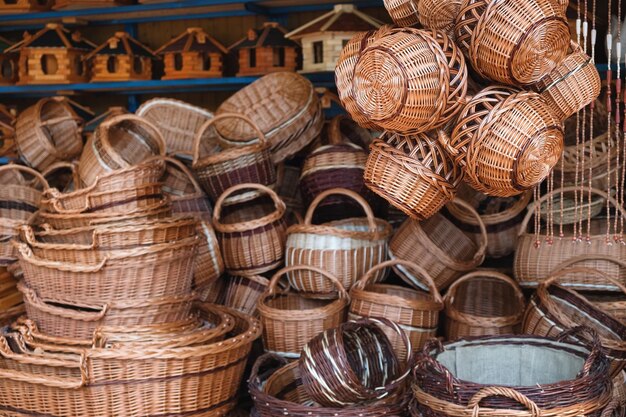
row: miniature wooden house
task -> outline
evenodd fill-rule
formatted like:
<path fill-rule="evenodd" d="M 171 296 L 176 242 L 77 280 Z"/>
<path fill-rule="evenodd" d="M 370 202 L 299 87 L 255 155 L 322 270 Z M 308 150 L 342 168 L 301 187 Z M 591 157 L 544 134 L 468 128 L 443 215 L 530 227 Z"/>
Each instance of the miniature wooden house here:
<path fill-rule="evenodd" d="M 4 51 L 0 55 L 0 85 L 8 85 L 16 83 L 18 79 L 18 67 L 19 53 L 15 50 L 7 52 L 9 49 L 13 49 L 10 42 L 0 36 L 0 50 Z"/>
<path fill-rule="evenodd" d="M 251 76 L 264 75 L 272 72 L 291 71 L 295 71 L 297 67 L 297 54 L 301 44 L 297 42 L 286 38 L 285 35 L 287 31 L 276 23 L 267 21 L 261 29 L 250 29 L 247 36 L 230 47 L 229 50 L 233 50 L 238 52 L 239 71 L 236 76 Z"/>
<path fill-rule="evenodd" d="M 164 57 L 165 75 L 162 79 L 176 79 L 221 77 L 223 74 L 223 69 L 224 55 L 228 52 L 226 48 L 214 38 L 209 35 L 201 28 L 189 28 L 183 33 L 158 49 L 156 53 Z"/>
<path fill-rule="evenodd" d="M 23 13 L 35 11 L 43 11 L 48 10 L 54 5 L 54 0 L 0 0 L 0 13 Z"/>
<path fill-rule="evenodd" d="M 373 30 L 378 28 L 382 25 L 380 21 L 359 11 L 354 5 L 347 4 L 335 5 L 334 10 L 317 18 L 286 35 L 287 38 L 301 41 L 303 58 L 303 68 L 301 72 L 313 72 L 334 71 L 335 67 L 343 48 L 350 39 L 358 32 Z"/>
<path fill-rule="evenodd" d="M 96 82 L 109 81 L 149 80 L 152 76 L 152 59 L 159 59 L 150 49 L 142 44 L 125 32 L 118 32 L 100 46 L 84 57 L 91 63 L 92 73 L 92 81 Z"/>
<path fill-rule="evenodd" d="M 89 73 L 87 65 L 83 58 L 88 53 L 94 49 L 95 45 L 80 36 L 78 32 L 72 33 L 59 24 L 49 23 L 45 28 L 33 35 L 26 33 L 22 42 L 6 51 L 16 50 L 20 52 L 19 63 L 19 84 L 61 84 L 85 82 L 89 81 Z"/>

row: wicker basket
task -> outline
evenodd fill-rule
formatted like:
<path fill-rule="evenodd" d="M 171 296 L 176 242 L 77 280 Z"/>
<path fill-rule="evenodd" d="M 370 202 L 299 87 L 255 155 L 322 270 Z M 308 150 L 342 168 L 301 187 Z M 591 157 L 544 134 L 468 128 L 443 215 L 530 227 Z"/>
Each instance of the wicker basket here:
<path fill-rule="evenodd" d="M 216 201 L 230 187 L 244 183 L 256 183 L 273 187 L 276 181 L 276 170 L 271 159 L 270 149 L 266 137 L 255 122 L 243 115 L 222 113 L 218 116 L 206 122 L 197 133 L 194 144 L 193 161 L 193 170 L 199 182 L 212 201 Z M 258 143 L 226 149 L 206 156 L 200 156 L 200 144 L 206 136 L 207 132 L 212 132 L 214 124 L 227 119 L 238 119 L 248 124 L 258 134 Z M 258 189 L 241 195 L 236 195 L 229 199 L 228 203 L 248 201 L 259 196 Z"/>
<path fill-rule="evenodd" d="M 501 273 L 489 270 L 478 270 L 465 275 L 454 282 L 449 288 L 445 296 L 446 336 L 447 340 L 456 340 L 476 336 L 492 336 L 518 333 L 525 309 L 526 304 L 524 295 L 515 281 Z"/>
<path fill-rule="evenodd" d="M 569 27 L 561 6 L 552 0 L 519 1 L 475 0 L 463 0 L 455 22 L 455 34 L 459 45 L 477 73 L 483 77 L 499 83 L 514 85 L 527 85 L 537 82 L 554 69 L 567 53 L 570 42 Z"/>
<path fill-rule="evenodd" d="M 191 215 L 197 218 L 210 221 L 212 208 L 209 199 L 191 171 L 181 162 L 177 159 L 169 157 L 162 157 L 166 164 L 165 175 L 161 179 L 163 183 L 163 192 L 169 196 L 171 201 L 172 211 L 175 215 L 181 214 L 187 216 Z"/>
<path fill-rule="evenodd" d="M 19 235 L 18 229 L 24 222 L 4 218 L 0 218 L 0 267 L 10 266 L 12 264 L 19 258 L 16 250 L 12 243 L 12 240 Z"/>
<path fill-rule="evenodd" d="M 485 225 L 476 211 L 467 203 L 458 199 L 453 201 L 474 215 L 478 222 L 481 232 L 481 237 L 479 245 L 468 235 L 440 214 L 436 214 L 432 217 L 421 222 L 410 219 L 406 220 L 391 239 L 389 246 L 389 256 L 393 259 L 397 258 L 412 262 L 426 270 L 435 281 L 436 286 L 440 290 L 445 289 L 464 273 L 468 272 L 474 269 L 484 261 L 488 239 Z M 402 276 L 409 283 L 417 288 L 427 289 L 421 282 L 413 277 L 411 273 L 399 264 L 396 268 L 402 272 Z"/>
<path fill-rule="evenodd" d="M 77 164 L 73 162 L 60 161 L 51 165 L 47 169 L 42 171 L 41 173 L 48 182 L 50 188 L 54 188 L 63 192 L 70 192 L 81 185 L 77 170 Z"/>
<path fill-rule="evenodd" d="M 395 24 L 399 26 L 410 27 L 419 23 L 419 17 L 418 10 L 420 2 L 419 0 L 384 0 L 384 5 Z"/>
<path fill-rule="evenodd" d="M 589 56 L 584 52 L 580 46 L 572 42 L 571 48 L 572 52 L 535 86 L 552 109 L 557 117 L 563 121 L 596 100 L 600 93 L 601 87 L 601 80 L 596 67 Z"/>
<path fill-rule="evenodd" d="M 529 223 L 534 214 L 533 209 L 526 214 L 521 226 L 514 261 L 514 276 L 522 287 L 536 287 L 550 276 L 556 266 L 570 259 L 582 256 L 591 256 L 604 255 L 617 259 L 626 259 L 626 245 L 607 243 L 607 219 L 592 219 L 589 238 L 585 237 L 586 231 L 579 231 L 583 236 L 582 240 L 578 241 L 571 226 L 564 227 L 564 237 L 555 239 L 550 242 L 543 242 L 540 236 L 528 230 Z M 615 286 L 584 274 L 573 273 L 560 281 L 562 284 L 577 290 L 608 291 L 618 291 Z M 597 269 L 618 280 L 622 283 L 626 283 L 626 269 L 612 262 L 603 260 L 590 260 L 579 263 L 581 267 Z M 591 193 L 608 200 L 622 215 L 626 215 L 626 211 L 620 207 L 614 198 L 599 190 L 591 189 Z M 545 195 L 535 204 L 541 204 L 550 198 L 559 194 L 562 189 L 557 189 Z M 563 188 L 563 192 L 581 191 L 580 187 L 571 186 Z M 585 196 L 590 190 L 586 187 L 582 187 Z"/>
<path fill-rule="evenodd" d="M 443 301 L 430 275 L 422 268 L 411 262 L 399 260 L 390 260 L 375 266 L 364 275 L 352 288 L 350 292 L 352 301 L 350 307 L 350 319 L 356 319 L 364 317 L 383 317 L 399 325 L 410 341 L 413 349 L 419 349 L 430 339 L 436 335 L 439 321 L 439 314 L 443 309 Z M 430 288 L 428 293 L 392 284 L 373 284 L 369 281 L 375 277 L 377 271 L 400 264 L 409 269 Z M 388 327 L 383 325 L 382 329 L 389 339 L 396 353 L 401 360 L 407 360 L 410 352 L 407 352 L 404 342 L 401 337 Z"/>
<path fill-rule="evenodd" d="M 216 202 L 213 215 L 213 225 L 216 231 L 226 270 L 231 274 L 255 275 L 275 269 L 282 263 L 285 251 L 286 225 L 285 217 L 286 207 L 283 201 L 270 189 L 260 184 L 240 184 L 227 189 Z M 239 191 L 250 189 L 269 195 L 275 206 L 271 208 L 264 204 L 252 204 L 240 205 L 230 208 L 228 214 L 222 215 L 223 203 L 231 195 Z"/>
<path fill-rule="evenodd" d="M 159 158 L 152 157 L 140 163 L 99 175 L 91 185 L 80 189 L 87 189 L 94 193 L 109 192 L 120 189 L 135 188 L 141 187 L 150 184 L 154 184 L 160 182 L 165 170 L 165 162 Z M 73 193 L 67 193 L 71 196 Z"/>
<path fill-rule="evenodd" d="M 599 309 L 610 315 L 624 324 L 626 324 L 626 294 L 622 293 L 606 293 L 588 292 L 582 295 Z M 615 264 L 617 267 L 626 268 L 626 260 L 619 259 L 605 255 L 592 255 L 590 256 L 582 256 L 570 259 L 561 265 L 562 267 L 569 266 L 584 262 L 595 261 L 604 261 Z"/>
<path fill-rule="evenodd" d="M 557 284 L 560 279 L 572 273 L 582 273 L 591 278 L 609 281 L 626 294 L 626 286 L 617 281 L 600 271 L 581 267 L 565 268 L 558 266 L 547 280 L 541 284 L 532 298 L 526 311 L 523 322 L 523 333 L 552 337 L 565 330 L 579 326 L 588 326 L 594 329 L 599 335 L 604 349 L 611 362 L 611 376 L 616 377 L 626 365 L 626 326 L 614 318 L 600 310 L 582 296 L 574 291 Z"/>
<path fill-rule="evenodd" d="M 20 113 L 16 121 L 15 130 L 15 141 L 20 157 L 30 166 L 40 171 L 44 170 L 57 161 L 70 160 L 81 153 L 83 147 L 82 134 L 82 120 L 75 112 L 66 98 L 54 97 L 42 99 L 32 106 Z"/>
<path fill-rule="evenodd" d="M 462 0 L 419 0 L 417 7 L 418 11 L 419 21 L 425 27 L 430 29 L 443 31 L 453 37 L 455 20 L 460 11 Z"/>
<path fill-rule="evenodd" d="M 457 198 L 465 201 L 477 210 L 487 230 L 487 247 L 486 256 L 493 258 L 498 258 L 510 255 L 515 249 L 520 225 L 524 217 L 526 209 L 533 195 L 532 191 L 528 191 L 517 196 L 506 198 L 490 197 L 473 189 L 466 184 L 462 184 L 458 189 Z M 476 240 L 480 238 L 480 227 L 475 217 L 458 205 L 450 204 L 446 208 L 446 215 L 458 228 L 471 235 Z"/>
<path fill-rule="evenodd" d="M 288 230 L 285 260 L 286 266 L 301 265 L 314 266 L 329 272 L 340 280 L 343 287 L 348 291 L 357 279 L 374 266 L 387 259 L 387 244 L 392 228 L 387 222 L 375 218 L 370 207 L 364 199 L 354 192 L 343 189 L 332 189 L 319 194 L 309 207 L 303 224 L 293 225 Z M 313 215 L 319 203 L 330 195 L 341 195 L 351 198 L 360 204 L 366 214 L 366 218 L 353 218 L 325 223 L 321 225 L 312 224 Z M 288 274 L 289 283 L 294 289 L 318 295 L 325 294 L 332 296 L 335 292 L 334 288 L 319 274 L 309 271 L 293 271 Z M 381 272 L 375 281 L 380 281 L 384 276 Z"/>
<path fill-rule="evenodd" d="M 223 297 L 220 303 L 226 306 L 243 312 L 250 315 L 258 316 L 257 306 L 262 294 L 265 292 L 269 284 L 269 280 L 262 276 L 257 275 L 247 276 L 235 276 L 227 275 Z"/>
<path fill-rule="evenodd" d="M 411 136 L 402 136 L 387 132 L 380 138 L 374 141 L 370 148 L 370 152 L 365 169 L 364 181 L 367 186 L 390 203 L 414 219 L 422 220 L 430 217 L 439 211 L 446 203 L 454 198 L 457 186 L 462 179 L 461 171 L 452 162 L 440 144 L 434 139 L 425 134 L 419 134 Z M 439 131 L 439 135 L 445 135 L 444 131 Z"/>
<path fill-rule="evenodd" d="M 593 195 L 590 203 L 588 197 L 584 196 L 584 202 L 581 203 L 579 193 L 568 192 L 561 195 L 556 196 L 549 200 L 542 202 L 539 215 L 546 225 L 551 222 L 558 225 L 568 225 L 576 223 L 586 219 L 598 217 L 601 213 L 605 212 L 606 200 L 598 195 Z"/>
<path fill-rule="evenodd" d="M 322 129 L 324 119 L 320 102 L 311 82 L 300 75 L 290 72 L 277 72 L 265 76 L 239 91 L 224 102 L 218 109 L 216 114 L 235 113 L 243 114 L 256 122 L 270 144 L 271 148 L 272 162 L 278 163 L 294 155 L 317 137 Z M 260 138 L 258 129 L 252 129 L 239 121 L 229 120 L 220 120 L 215 125 L 221 141 L 225 146 L 241 146 Z"/>
<path fill-rule="evenodd" d="M 446 147 L 449 152 L 463 168 L 466 181 L 477 190 L 493 196 L 506 197 L 519 194 L 534 187 L 546 178 L 561 156 L 563 149 L 563 130 L 561 120 L 557 119 L 548 105 L 537 93 L 526 91 L 518 91 L 504 87 L 487 87 L 472 98 L 460 114 L 450 142 Z"/>
<path fill-rule="evenodd" d="M 0 218 L 16 222 L 26 223 L 38 209 L 41 201 L 42 193 L 41 189 L 48 189 L 48 183 L 44 177 L 36 171 L 28 167 L 12 164 L 0 166 L 0 175 L 16 175 L 21 177 L 23 172 L 34 178 L 32 183 L 18 184 L 4 183 L 0 191 Z"/>
<path fill-rule="evenodd" d="M 158 127 L 152 124 L 146 119 L 131 114 L 122 114 L 108 119 L 99 125 L 87 143 L 79 161 L 78 172 L 83 183 L 87 186 L 94 184 L 100 176 L 113 171 L 123 169 L 142 162 L 151 157 L 165 154 L 165 143 Z"/>
<path fill-rule="evenodd" d="M 307 266 L 291 266 L 279 270 L 272 278 L 266 290 L 259 300 L 258 309 L 263 327 L 263 339 L 266 352 L 270 352 L 288 359 L 295 359 L 299 358 L 301 350 L 309 341 L 322 332 L 340 326 L 345 320 L 350 298 L 338 279 L 331 274 L 318 268 Z M 289 292 L 289 288 L 282 290 L 276 289 L 280 279 L 286 274 L 296 270 L 312 271 L 328 280 L 338 290 L 338 298 L 334 300 L 316 300 L 297 294 Z"/>

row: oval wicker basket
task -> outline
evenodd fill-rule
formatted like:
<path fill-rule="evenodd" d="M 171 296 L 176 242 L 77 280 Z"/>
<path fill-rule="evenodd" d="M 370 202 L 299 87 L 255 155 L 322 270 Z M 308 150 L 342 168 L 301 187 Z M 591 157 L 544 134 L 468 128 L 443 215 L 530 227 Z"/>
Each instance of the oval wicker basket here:
<path fill-rule="evenodd" d="M 453 203 L 459 205 L 474 215 L 478 222 L 481 232 L 481 236 L 479 244 L 439 213 L 430 218 L 420 222 L 408 218 L 393 236 L 389 244 L 389 255 L 391 259 L 400 259 L 413 262 L 427 271 L 434 280 L 436 285 L 439 290 L 445 289 L 464 273 L 468 272 L 474 269 L 484 261 L 488 239 L 485 225 L 476 211 L 464 201 L 456 199 Z M 425 289 L 422 283 L 403 267 L 399 265 L 395 267 L 402 272 L 401 276 L 410 284 L 415 287 Z"/>
<path fill-rule="evenodd" d="M 563 133 L 562 122 L 556 118 L 547 103 L 536 93 L 495 86 L 486 88 L 473 97 L 462 110 L 452 134 L 450 143 L 445 144 L 448 151 L 463 168 L 466 181 L 474 188 L 489 195 L 504 197 L 516 195 L 534 187 L 546 178 L 561 156 L 563 149 Z"/>
<path fill-rule="evenodd" d="M 23 166 L 10 163 L 0 167 L 0 175 L 14 175 L 22 177 L 22 174 L 27 174 L 33 178 L 33 182 L 21 184 L 4 183 L 0 190 L 0 218 L 16 222 L 26 223 L 38 209 L 42 198 L 42 190 L 48 189 L 48 183 L 43 175 L 33 169 Z"/>
<path fill-rule="evenodd" d="M 272 161 L 276 164 L 294 155 L 317 137 L 322 129 L 324 119 L 319 99 L 310 81 L 298 74 L 291 72 L 277 72 L 266 75 L 241 90 L 222 103 L 216 112 L 217 116 L 227 113 L 236 113 L 244 115 L 256 122 L 270 144 Z M 259 138 L 259 131 L 234 120 L 227 121 L 221 120 L 215 124 L 221 143 L 226 147 L 246 145 Z"/>
<path fill-rule="evenodd" d="M 261 296 L 266 290 L 269 284 L 269 280 L 261 275 L 243 276 L 236 276 L 228 275 L 226 281 L 221 304 L 240 311 L 249 315 L 258 316 L 258 303 Z"/>
<path fill-rule="evenodd" d="M 321 269 L 303 265 L 283 268 L 274 274 L 266 290 L 261 296 L 258 303 L 258 309 L 263 330 L 263 339 L 265 351 L 276 354 L 287 359 L 295 359 L 299 358 L 301 350 L 309 341 L 322 332 L 340 326 L 345 320 L 350 298 L 338 279 L 331 274 Z M 277 286 L 281 277 L 294 270 L 303 270 L 312 271 L 330 281 L 338 292 L 338 298 L 333 300 L 315 300 L 289 291 L 289 287 L 283 290 L 277 290 Z"/>
<path fill-rule="evenodd" d="M 451 160 L 439 142 L 425 134 L 406 136 L 385 132 L 381 138 L 374 141 L 370 147 L 370 152 L 365 169 L 364 180 L 366 185 L 377 194 L 384 198 L 390 203 L 414 219 L 422 220 L 430 217 L 439 211 L 446 203 L 454 198 L 457 186 L 462 179 L 461 172 Z M 438 135 L 445 135 L 444 131 L 439 131 Z"/>
<path fill-rule="evenodd" d="M 66 98 L 58 97 L 40 99 L 36 104 L 28 108 L 19 114 L 15 126 L 15 143 L 20 156 L 28 165 L 40 171 L 44 170 L 55 162 L 69 160 L 80 154 L 83 147 L 82 134 L 82 125 L 83 121 L 74 111 Z"/>
<path fill-rule="evenodd" d="M 517 283 L 509 277 L 501 273 L 489 270 L 478 270 L 465 275 L 454 282 L 449 288 L 444 298 L 446 319 L 445 324 L 447 340 L 455 340 L 477 336 L 492 336 L 519 333 L 520 327 L 524 313 L 526 304 L 525 298 Z"/>
<path fill-rule="evenodd" d="M 220 196 L 215 205 L 213 216 L 213 226 L 216 231 L 226 270 L 233 274 L 255 275 L 275 269 L 282 263 L 285 251 L 285 242 L 287 225 L 285 218 L 286 206 L 274 191 L 260 184 L 239 184 L 228 189 Z M 268 195 L 275 205 L 270 209 L 267 205 L 261 204 L 234 206 L 230 208 L 227 214 L 222 215 L 223 203 L 232 194 L 245 189 L 252 189 Z"/>
<path fill-rule="evenodd" d="M 159 128 L 143 118 L 128 114 L 123 114 L 108 119 L 99 125 L 85 146 L 79 162 L 78 169 L 79 177 L 86 186 L 94 184 L 99 176 L 140 163 L 153 156 L 165 154 L 165 144 Z"/>
<path fill-rule="evenodd" d="M 193 170 L 200 184 L 211 200 L 215 202 L 230 187 L 244 183 L 256 183 L 270 187 L 274 186 L 276 182 L 276 169 L 271 160 L 270 147 L 265 136 L 257 124 L 247 117 L 239 114 L 223 113 L 206 122 L 198 131 L 195 138 L 193 156 Z M 218 122 L 228 119 L 238 119 L 249 125 L 258 136 L 258 143 L 226 149 L 204 156 L 200 156 L 200 143 L 204 140 L 206 133 L 211 131 Z M 258 189 L 250 192 L 234 196 L 229 199 L 228 203 L 248 201 L 259 196 Z"/>
<path fill-rule="evenodd" d="M 419 19 L 419 21 L 424 27 L 435 30 L 440 30 L 453 37 L 455 20 L 460 11 L 462 0 L 419 0 L 417 7 Z"/>
<path fill-rule="evenodd" d="M 430 339 L 436 336 L 439 319 L 439 314 L 443 309 L 443 301 L 430 275 L 422 268 L 411 262 L 399 260 L 390 260 L 377 265 L 368 271 L 351 289 L 350 319 L 356 319 L 366 317 L 381 317 L 390 320 L 399 325 L 411 342 L 413 349 L 419 349 Z M 376 278 L 376 271 L 400 264 L 409 269 L 427 285 L 429 293 L 416 290 L 393 284 L 371 283 L 372 278 Z M 383 325 L 382 329 L 389 339 L 396 353 L 401 360 L 407 360 L 409 356 L 402 337 L 389 328 Z"/>
<path fill-rule="evenodd" d="M 368 270 L 387 259 L 387 244 L 391 231 L 391 226 L 385 221 L 375 218 L 370 207 L 362 197 L 352 191 L 344 189 L 332 189 L 319 194 L 309 207 L 303 223 L 288 228 L 285 261 L 286 266 L 301 265 L 313 266 L 327 271 L 339 279 L 346 290 L 350 289 L 355 281 Z M 319 225 L 312 224 L 312 218 L 317 206 L 327 197 L 334 195 L 342 195 L 350 198 L 359 203 L 365 212 L 366 218 L 353 218 L 329 222 Z M 336 291 L 321 275 L 310 271 L 293 271 L 288 274 L 289 285 L 296 290 L 319 295 L 324 294 L 333 295 Z M 380 274 L 377 280 L 383 279 L 384 275 Z"/>

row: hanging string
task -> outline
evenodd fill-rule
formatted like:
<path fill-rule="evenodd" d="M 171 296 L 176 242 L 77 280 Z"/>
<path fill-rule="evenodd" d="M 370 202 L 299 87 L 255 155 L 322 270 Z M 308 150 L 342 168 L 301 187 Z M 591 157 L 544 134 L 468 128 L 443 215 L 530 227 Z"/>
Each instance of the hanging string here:
<path fill-rule="evenodd" d="M 610 135 L 612 131 L 611 123 L 612 121 L 612 64 L 612 50 L 611 15 L 612 5 L 610 0 L 608 0 L 608 17 L 609 15 L 606 42 L 608 63 L 607 74 L 607 94 L 606 98 L 607 116 L 607 127 L 608 135 Z M 607 194 L 610 195 L 611 191 L 611 164 L 612 144 L 612 140 L 608 140 L 607 165 Z M 606 243 L 611 244 L 610 237 L 611 218 L 610 207 L 610 202 L 607 198 L 606 207 L 607 216 L 606 239 Z"/>
<path fill-rule="evenodd" d="M 583 228 L 583 219 L 586 217 L 584 212 L 585 208 L 584 200 L 586 195 L 585 190 L 586 156 L 586 147 L 589 145 L 586 137 L 586 129 L 587 111 L 586 107 L 582 109 L 581 126 L 581 157 L 580 188 L 580 201 L 574 206 L 580 208 L 576 211 L 579 224 L 577 240 L 582 242 Z M 583 6 L 584 8 L 583 33 L 583 50 L 587 55 L 588 49 L 588 34 L 589 30 L 588 15 L 588 5 L 587 0 L 584 0 Z"/>
<path fill-rule="evenodd" d="M 591 243 L 591 211 L 592 201 L 593 171 L 593 166 L 595 150 L 594 133 L 594 121 L 595 101 L 591 101 L 590 106 L 589 139 L 589 153 L 590 157 L 588 175 L 588 182 L 587 217 L 586 241 Z M 595 51 L 597 31 L 596 30 L 596 10 L 597 0 L 592 0 L 592 19 L 591 42 L 591 64 L 595 66 Z M 619 80 L 619 61 L 618 63 L 617 77 Z"/>
<path fill-rule="evenodd" d="M 616 135 L 618 142 L 620 136 L 622 137 L 622 141 L 621 145 L 623 154 L 622 155 L 621 178 L 621 185 L 617 189 L 619 193 L 618 199 L 618 203 L 619 207 L 624 207 L 625 203 L 624 196 L 624 186 L 626 186 L 626 123 L 625 121 L 622 131 L 622 135 Z M 624 215 L 621 216 L 620 224 L 619 239 L 620 243 L 624 244 Z M 626 120 L 626 86 L 624 86 L 624 91 L 622 92 L 623 116 L 623 120 Z M 619 171 L 619 165 L 616 165 L 616 166 Z M 618 145 L 618 154 L 619 152 L 619 143 Z M 621 212 L 618 209 L 617 212 Z"/>
<path fill-rule="evenodd" d="M 576 145 L 575 172 L 574 185 L 577 186 L 579 179 L 580 147 L 580 112 L 576 112 Z M 581 42 L 582 23 L 580 5 L 581 0 L 577 0 L 576 37 L 578 46 Z M 576 241 L 578 233 L 577 232 L 577 220 L 578 212 L 577 203 L 574 206 L 574 214 L 573 233 L 572 237 L 573 241 Z M 578 202 L 578 195 L 577 188 L 574 186 L 574 202 Z M 563 200 L 563 195 L 561 197 Z"/>
<path fill-rule="evenodd" d="M 618 18 L 616 50 L 617 65 L 615 85 L 616 90 L 615 107 L 615 119 L 616 129 L 619 129 L 620 123 L 621 123 L 620 98 L 622 92 L 621 89 L 621 16 L 621 1 L 618 1 Z M 617 192 L 616 196 L 621 205 L 621 199 L 619 190 L 625 185 L 621 180 L 620 171 L 620 135 L 616 137 L 616 162 L 615 183 Z M 618 242 L 622 239 L 618 235 L 619 225 L 623 223 L 623 219 L 620 213 L 620 209 L 615 212 L 614 233 L 614 241 Z M 612 136 L 613 132 L 609 130 L 608 135 L 609 141 L 612 141 Z M 611 174 L 609 171 L 609 177 Z"/>
<path fill-rule="evenodd" d="M 541 230 L 541 223 L 540 219 L 541 211 L 539 202 L 540 198 L 540 187 L 538 186 L 533 189 L 534 211 L 534 217 L 535 239 L 535 247 L 538 248 L 541 244 L 540 238 Z"/>

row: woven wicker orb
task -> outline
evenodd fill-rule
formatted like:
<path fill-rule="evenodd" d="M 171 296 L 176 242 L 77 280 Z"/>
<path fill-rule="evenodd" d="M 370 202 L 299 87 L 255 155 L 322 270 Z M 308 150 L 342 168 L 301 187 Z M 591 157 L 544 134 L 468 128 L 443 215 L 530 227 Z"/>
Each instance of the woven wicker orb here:
<path fill-rule="evenodd" d="M 569 28 L 562 7 L 554 0 L 463 0 L 459 14 L 455 22 L 455 30 L 457 41 L 472 64 L 475 71 L 485 78 L 498 82 L 514 85 L 528 85 L 537 82 L 553 69 L 565 56 L 570 42 Z"/>
<path fill-rule="evenodd" d="M 408 27 L 418 24 L 420 21 L 418 12 L 420 0 L 384 0 L 384 5 L 395 24 L 399 26 Z"/>
<path fill-rule="evenodd" d="M 364 50 L 356 65 L 353 82 L 353 90 L 357 105 L 361 113 L 367 116 L 373 122 L 387 130 L 403 134 L 411 134 L 427 131 L 439 126 L 447 106 L 450 89 L 450 75 L 447 57 L 437 41 L 426 31 L 406 28 L 392 30 L 383 36 L 376 39 L 373 44 Z"/>
<path fill-rule="evenodd" d="M 460 10 L 461 4 L 461 0 L 420 0 L 418 7 L 418 14 L 420 23 L 427 28 L 441 30 L 449 34 L 453 30 L 455 19 Z"/>
<path fill-rule="evenodd" d="M 414 219 L 423 220 L 430 217 L 440 210 L 445 204 L 454 198 L 457 186 L 462 178 L 460 170 L 452 161 L 437 140 L 423 133 L 411 136 L 403 136 L 393 133 L 385 132 L 380 139 L 376 139 L 370 147 L 370 154 L 367 161 L 364 178 L 366 185 L 376 193 Z"/>
<path fill-rule="evenodd" d="M 544 180 L 560 158 L 563 150 L 563 130 L 561 122 L 554 114 L 543 98 L 537 93 L 526 91 L 518 91 L 505 87 L 493 86 L 482 90 L 466 105 L 460 115 L 452 136 L 448 149 L 463 168 L 467 182 L 475 189 L 489 195 L 503 197 L 516 195 L 535 186 Z"/>

